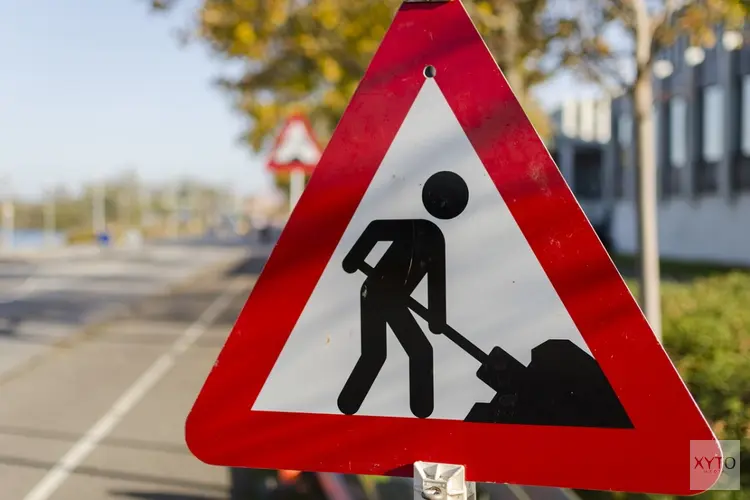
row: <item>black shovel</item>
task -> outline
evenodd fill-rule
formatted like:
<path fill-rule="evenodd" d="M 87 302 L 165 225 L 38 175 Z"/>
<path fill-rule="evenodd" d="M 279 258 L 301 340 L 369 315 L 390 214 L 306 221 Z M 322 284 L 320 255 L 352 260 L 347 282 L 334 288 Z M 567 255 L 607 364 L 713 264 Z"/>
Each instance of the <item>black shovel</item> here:
<path fill-rule="evenodd" d="M 594 358 L 567 339 L 556 339 L 548 340 L 532 349 L 532 361 L 527 367 L 497 345 L 487 354 L 452 327 L 446 324 L 442 334 L 481 364 L 475 375 L 496 392 L 491 402 L 477 402 L 464 420 L 471 422 L 502 423 L 613 428 L 633 428 L 632 424 L 603 372 Z M 408 305 L 410 309 L 424 320 L 429 322 L 429 310 L 410 296 Z M 363 261 L 359 268 L 368 278 L 375 270 Z"/>

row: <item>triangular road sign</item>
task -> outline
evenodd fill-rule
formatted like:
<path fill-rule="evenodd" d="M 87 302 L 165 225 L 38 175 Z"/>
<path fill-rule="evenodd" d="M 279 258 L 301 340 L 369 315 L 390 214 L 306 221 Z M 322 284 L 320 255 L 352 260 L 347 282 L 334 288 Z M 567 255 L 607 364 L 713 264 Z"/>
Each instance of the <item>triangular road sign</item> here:
<path fill-rule="evenodd" d="M 287 119 L 277 137 L 267 160 L 267 169 L 275 172 L 288 171 L 299 169 L 309 173 L 315 168 L 322 154 L 321 147 L 307 118 L 300 114 L 294 114 Z"/>
<path fill-rule="evenodd" d="M 465 464 L 467 480 L 592 489 L 690 494 L 690 440 L 707 440 L 711 451 L 721 452 L 715 437 L 504 78 L 460 1 L 402 4 L 258 280 L 196 402 L 185 426 L 191 452 L 207 463 L 226 466 L 372 474 L 411 475 L 414 461 Z"/>

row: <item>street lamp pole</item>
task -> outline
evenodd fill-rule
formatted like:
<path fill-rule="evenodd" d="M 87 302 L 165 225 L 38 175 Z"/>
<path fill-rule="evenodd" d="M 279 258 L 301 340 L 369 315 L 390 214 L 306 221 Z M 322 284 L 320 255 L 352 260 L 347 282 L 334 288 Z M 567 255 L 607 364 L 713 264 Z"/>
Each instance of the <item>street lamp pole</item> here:
<path fill-rule="evenodd" d="M 294 209 L 305 187 L 305 173 L 303 169 L 299 168 L 293 170 L 290 174 L 289 210 L 290 214 Z"/>
<path fill-rule="evenodd" d="M 47 246 L 54 246 L 54 237 L 56 230 L 56 208 L 55 191 L 54 187 L 50 187 L 47 191 L 44 206 L 44 216 L 45 238 L 45 242 Z"/>

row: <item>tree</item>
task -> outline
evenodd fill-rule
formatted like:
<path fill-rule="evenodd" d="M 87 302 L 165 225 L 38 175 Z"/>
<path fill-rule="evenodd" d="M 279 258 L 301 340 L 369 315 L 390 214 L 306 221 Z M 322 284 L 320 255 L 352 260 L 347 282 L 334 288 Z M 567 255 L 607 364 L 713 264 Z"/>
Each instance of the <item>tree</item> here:
<path fill-rule="evenodd" d="M 299 110 L 308 114 L 318 135 L 325 141 L 333 130 L 386 31 L 402 0 L 320 0 L 313 2 L 285 0 L 205 0 L 200 10 L 196 36 L 207 43 L 217 55 L 244 62 L 244 73 L 238 78 L 223 78 L 218 81 L 219 86 L 232 94 L 237 108 L 250 119 L 244 139 L 256 153 L 263 148 L 285 116 Z M 541 135 L 549 134 L 547 117 L 531 98 L 529 89 L 549 76 L 553 68 L 546 68 L 540 61 L 555 33 L 548 33 L 540 22 L 547 0 L 477 0 L 464 2 L 472 17 Z M 168 9 L 174 0 L 153 0 L 153 6 L 159 10 Z"/>
<path fill-rule="evenodd" d="M 216 83 L 234 98 L 234 106 L 249 119 L 247 130 L 241 139 L 255 152 L 263 150 L 286 116 L 301 111 L 308 115 L 318 136 L 325 143 L 342 114 L 402 0 L 317 0 L 313 2 L 286 0 L 202 0 L 195 37 L 209 44 L 215 54 L 244 63 L 244 72 L 239 78 L 222 78 Z M 557 33 L 547 30 L 541 20 L 548 0 L 466 0 L 465 4 L 489 48 L 498 60 L 519 100 L 542 138 L 549 138 L 551 130 L 547 115 L 531 97 L 530 89 L 550 76 L 555 68 L 543 65 L 543 57 Z M 152 0 L 153 7 L 160 12 L 169 9 L 177 0 Z M 276 185 L 285 193 L 288 189 L 288 178 L 275 176 Z"/>
<path fill-rule="evenodd" d="M 655 1 L 639 0 L 583 0 L 579 2 L 566 2 L 550 13 L 564 38 L 558 49 L 562 61 L 575 66 L 586 75 L 613 91 L 626 91 L 633 102 L 634 141 L 637 165 L 636 173 L 637 223 L 640 248 L 640 303 L 653 329 L 660 337 L 661 323 L 657 214 L 656 167 L 652 104 L 653 100 L 652 79 L 654 65 L 661 50 L 673 44 L 678 35 L 688 35 L 692 45 L 713 45 L 715 41 L 714 25 L 722 21 L 738 27 L 744 22 L 745 11 L 737 0 L 709 0 L 687 3 L 676 0 Z"/>

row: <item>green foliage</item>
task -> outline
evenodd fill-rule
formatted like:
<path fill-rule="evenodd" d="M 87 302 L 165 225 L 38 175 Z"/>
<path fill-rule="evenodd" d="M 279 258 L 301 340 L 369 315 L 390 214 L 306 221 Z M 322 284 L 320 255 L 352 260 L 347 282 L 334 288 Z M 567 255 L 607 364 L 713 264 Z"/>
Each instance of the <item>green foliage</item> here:
<path fill-rule="evenodd" d="M 699 279 L 688 285 L 671 283 L 664 287 L 663 313 L 664 343 L 671 357 L 719 436 L 729 439 L 738 439 L 746 436 L 750 422 L 750 274 L 742 272 L 732 272 L 726 274 Z"/>
<path fill-rule="evenodd" d="M 709 276 L 695 277 L 689 281 L 664 283 L 662 290 L 663 318 L 663 342 L 671 358 L 719 439 L 742 440 L 741 459 L 742 481 L 745 491 L 736 492 L 712 491 L 702 494 L 700 498 L 713 500 L 750 499 L 750 444 L 750 355 L 750 271 L 736 271 L 722 272 L 711 268 Z M 579 491 L 583 500 L 629 500 L 646 499 L 648 495 L 602 492 Z M 691 266 L 677 266 L 685 272 Z M 700 266 L 692 266 L 695 271 Z"/>
<path fill-rule="evenodd" d="M 278 131 L 280 125 L 287 116 L 301 111 L 308 116 L 316 133 L 325 145 L 347 105 L 402 1 L 398 0 L 317 0 L 313 2 L 290 0 L 202 0 L 196 28 L 190 36 L 203 40 L 219 57 L 244 62 L 244 70 L 240 78 L 220 78 L 217 84 L 232 95 L 235 107 L 248 118 L 248 126 L 242 139 L 255 152 L 261 152 Z M 544 140 L 550 139 L 552 130 L 549 118 L 530 93 L 532 87 L 550 77 L 557 68 L 548 64 L 544 57 L 559 34 L 557 24 L 545 22 L 544 15 L 549 0 L 464 0 L 465 5 L 490 50 L 494 55 L 530 120 Z M 167 10 L 179 0 L 148 0 L 155 13 Z M 286 181 L 278 178 L 277 182 L 284 190 Z"/>
<path fill-rule="evenodd" d="M 295 2 L 288 0 L 204 0 L 200 13 L 198 34 L 217 54 L 246 62 L 244 75 L 237 79 L 224 79 L 219 83 L 234 95 L 237 107 L 251 119 L 246 140 L 255 151 L 260 151 L 286 116 L 299 110 L 307 113 L 321 137 L 327 138 L 334 128 L 393 18 L 401 0 L 318 0 L 314 2 Z M 538 62 L 554 35 L 544 30 L 540 21 L 547 0 L 478 0 L 465 2 L 482 35 L 504 70 L 513 74 L 517 83 L 512 86 L 543 136 L 548 132 L 547 117 L 536 107 L 527 92 L 530 87 L 546 79 L 550 73 Z"/>

